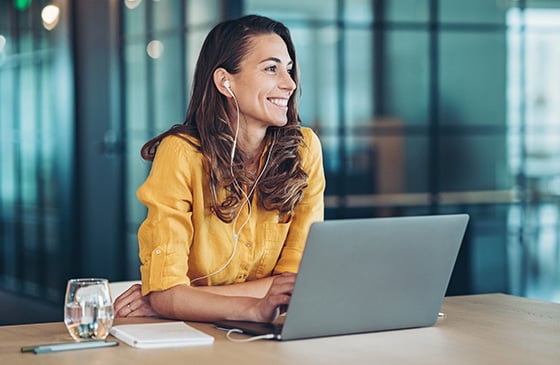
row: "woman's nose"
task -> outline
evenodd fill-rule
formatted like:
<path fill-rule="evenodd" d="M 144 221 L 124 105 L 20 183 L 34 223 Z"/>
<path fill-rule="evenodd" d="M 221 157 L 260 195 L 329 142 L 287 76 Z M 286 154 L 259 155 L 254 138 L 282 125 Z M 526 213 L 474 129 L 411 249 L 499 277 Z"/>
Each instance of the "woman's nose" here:
<path fill-rule="evenodd" d="M 290 72 L 286 71 L 284 73 L 283 71 L 282 79 L 280 84 L 279 87 L 283 89 L 288 90 L 291 92 L 295 90 L 296 88 L 296 84 L 291 75 Z"/>

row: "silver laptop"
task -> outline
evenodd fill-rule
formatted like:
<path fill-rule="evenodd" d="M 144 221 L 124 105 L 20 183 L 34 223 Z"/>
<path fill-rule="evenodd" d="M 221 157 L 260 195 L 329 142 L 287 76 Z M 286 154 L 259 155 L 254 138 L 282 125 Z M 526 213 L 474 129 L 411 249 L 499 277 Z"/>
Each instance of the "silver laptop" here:
<path fill-rule="evenodd" d="M 216 323 L 216 327 L 223 329 L 237 329 L 251 335 L 264 335 L 279 340 L 289 340 L 432 326 L 436 322 L 466 228 L 469 218 L 466 214 L 405 217 L 329 220 L 312 224 L 308 237 L 289 307 L 281 323 L 262 323 L 235 321 L 224 321 Z"/>

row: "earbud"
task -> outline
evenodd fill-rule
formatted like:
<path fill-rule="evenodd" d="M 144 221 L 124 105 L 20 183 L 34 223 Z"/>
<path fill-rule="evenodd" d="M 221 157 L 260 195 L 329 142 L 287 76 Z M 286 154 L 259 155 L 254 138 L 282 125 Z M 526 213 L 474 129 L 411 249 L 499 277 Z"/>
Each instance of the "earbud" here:
<path fill-rule="evenodd" d="M 224 86 L 228 91 L 231 96 L 235 98 L 235 97 L 232 90 L 231 91 L 231 86 L 229 80 L 225 80 L 223 84 Z"/>

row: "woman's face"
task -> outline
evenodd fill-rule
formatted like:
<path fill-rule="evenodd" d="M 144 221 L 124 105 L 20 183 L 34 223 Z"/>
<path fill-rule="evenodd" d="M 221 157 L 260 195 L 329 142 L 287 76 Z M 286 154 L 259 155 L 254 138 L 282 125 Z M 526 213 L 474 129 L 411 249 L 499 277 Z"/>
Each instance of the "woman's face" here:
<path fill-rule="evenodd" d="M 232 76 L 231 87 L 238 101 L 241 115 L 241 123 L 246 122 L 245 128 L 250 129 L 254 128 L 266 130 L 270 125 L 280 127 L 286 125 L 287 121 L 288 101 L 296 89 L 296 85 L 291 76 L 293 65 L 286 46 L 282 38 L 275 34 L 258 35 L 252 39 L 249 51 L 240 64 L 240 71 Z"/>

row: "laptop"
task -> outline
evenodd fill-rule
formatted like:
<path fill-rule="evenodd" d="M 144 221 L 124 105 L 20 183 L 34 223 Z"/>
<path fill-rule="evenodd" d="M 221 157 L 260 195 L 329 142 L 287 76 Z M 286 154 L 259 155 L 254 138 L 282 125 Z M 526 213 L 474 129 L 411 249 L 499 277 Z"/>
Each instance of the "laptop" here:
<path fill-rule="evenodd" d="M 436 321 L 442 304 L 469 219 L 468 214 L 451 214 L 405 217 L 328 220 L 315 223 L 311 225 L 288 310 L 279 323 L 261 323 L 237 321 L 223 321 L 215 323 L 216 327 L 224 330 L 235 329 L 246 334 L 279 340 L 291 340 L 433 326 Z"/>

